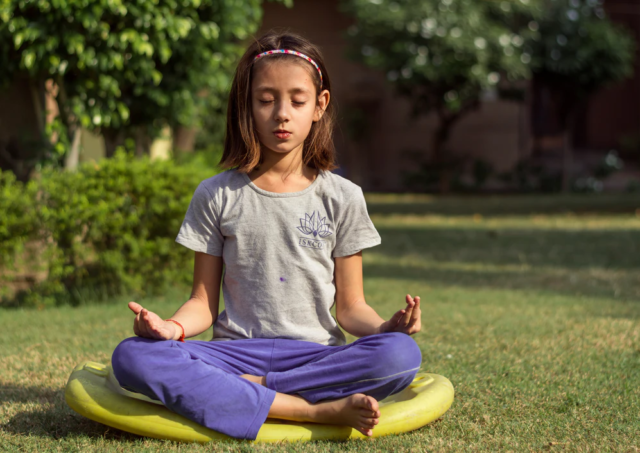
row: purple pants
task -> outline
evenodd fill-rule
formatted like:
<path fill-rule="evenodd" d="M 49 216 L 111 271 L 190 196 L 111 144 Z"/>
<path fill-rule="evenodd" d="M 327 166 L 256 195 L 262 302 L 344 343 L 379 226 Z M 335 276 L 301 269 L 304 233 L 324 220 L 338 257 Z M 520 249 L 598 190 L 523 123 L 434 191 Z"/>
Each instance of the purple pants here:
<path fill-rule="evenodd" d="M 115 376 L 123 387 L 161 401 L 170 409 L 206 427 L 236 438 L 255 439 L 260 428 L 266 419 L 277 392 L 299 395 L 311 403 L 325 400 L 342 398 L 355 393 L 364 393 L 379 400 L 405 389 L 413 380 L 421 364 L 421 352 L 414 340 L 408 335 L 400 333 L 384 333 L 360 338 L 351 344 L 340 346 L 327 346 L 311 342 L 285 339 L 256 339 L 221 341 L 158 341 L 135 337 L 129 338 L 120 343 L 113 353 L 112 364 Z M 242 373 L 266 377 L 266 387 L 241 378 Z"/>

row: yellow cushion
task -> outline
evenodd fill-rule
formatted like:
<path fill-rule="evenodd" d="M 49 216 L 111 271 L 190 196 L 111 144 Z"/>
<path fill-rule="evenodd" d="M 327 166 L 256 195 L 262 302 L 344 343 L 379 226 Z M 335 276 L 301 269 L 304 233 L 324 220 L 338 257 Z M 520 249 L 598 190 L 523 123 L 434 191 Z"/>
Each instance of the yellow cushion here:
<path fill-rule="evenodd" d="M 73 371 L 66 386 L 65 395 L 66 402 L 73 410 L 86 417 L 112 427 L 143 436 L 177 441 L 205 443 L 214 440 L 230 439 L 226 435 L 204 427 L 168 409 L 159 402 L 142 395 L 126 391 L 118 385 L 110 366 L 90 361 L 78 365 Z M 419 373 L 408 388 L 379 402 L 381 415 L 379 424 L 373 429 L 373 437 L 377 437 L 414 430 L 436 420 L 446 412 L 453 402 L 454 390 L 449 380 L 436 374 Z M 341 440 L 366 437 L 357 430 L 347 426 L 301 423 L 272 419 L 267 419 L 257 435 L 256 442 L 306 441 L 311 440 Z"/>

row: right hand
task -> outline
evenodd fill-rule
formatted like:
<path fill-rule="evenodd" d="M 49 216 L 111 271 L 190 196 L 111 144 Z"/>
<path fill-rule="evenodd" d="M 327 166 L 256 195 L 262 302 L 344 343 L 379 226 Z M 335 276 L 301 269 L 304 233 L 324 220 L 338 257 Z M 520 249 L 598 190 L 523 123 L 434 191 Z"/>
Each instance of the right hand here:
<path fill-rule="evenodd" d="M 128 306 L 136 315 L 133 327 L 134 333 L 138 336 L 151 339 L 160 340 L 173 340 L 178 334 L 179 327 L 175 323 L 164 320 L 154 313 L 149 311 L 136 302 L 130 301 Z"/>

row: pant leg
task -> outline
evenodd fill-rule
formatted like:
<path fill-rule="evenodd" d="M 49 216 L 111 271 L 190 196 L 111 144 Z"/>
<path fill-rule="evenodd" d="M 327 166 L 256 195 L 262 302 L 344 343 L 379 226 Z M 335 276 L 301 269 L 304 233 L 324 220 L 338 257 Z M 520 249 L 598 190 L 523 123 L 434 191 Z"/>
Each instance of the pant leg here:
<path fill-rule="evenodd" d="M 313 403 L 327 399 L 337 399 L 356 393 L 363 393 L 381 400 L 406 388 L 412 381 L 421 365 L 422 358 L 419 347 L 409 335 L 394 332 L 363 337 L 348 345 L 327 347 L 321 345 L 309 346 L 310 353 L 305 357 L 303 346 L 286 343 L 293 340 L 276 340 L 271 371 L 266 376 L 267 387 L 278 392 L 298 395 Z M 326 349 L 320 351 L 317 346 Z"/>
<path fill-rule="evenodd" d="M 260 428 L 266 419 L 277 392 L 239 377 L 240 374 L 265 375 L 269 369 L 274 340 L 261 339 L 226 341 L 158 341 L 135 337 L 122 341 L 113 352 L 112 365 L 115 376 L 121 385 L 161 401 L 170 409 L 206 427 L 237 438 L 255 439 Z"/>

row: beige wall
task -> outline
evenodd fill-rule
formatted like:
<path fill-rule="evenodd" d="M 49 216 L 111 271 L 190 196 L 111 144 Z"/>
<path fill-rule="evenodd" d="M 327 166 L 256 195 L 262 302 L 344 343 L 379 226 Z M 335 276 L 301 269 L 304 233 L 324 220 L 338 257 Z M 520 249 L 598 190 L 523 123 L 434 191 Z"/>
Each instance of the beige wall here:
<path fill-rule="evenodd" d="M 332 82 L 333 100 L 337 103 L 339 120 L 335 139 L 340 162 L 346 171 L 346 176 L 367 190 L 384 191 L 402 191 L 401 172 L 414 169 L 417 164 L 405 155 L 405 150 L 421 150 L 427 157 L 430 152 L 429 145 L 435 124 L 434 116 L 424 117 L 412 122 L 409 118 L 409 102 L 395 95 L 383 76 L 361 65 L 348 61 L 345 55 L 346 47 L 345 33 L 352 20 L 338 12 L 338 0 L 307 0 L 294 3 L 294 7 L 289 9 L 280 4 L 265 3 L 263 24 L 257 36 L 274 27 L 283 27 L 299 33 L 320 46 Z M 499 171 L 511 168 L 521 154 L 527 154 L 529 141 L 526 115 L 525 108 L 511 102 L 497 100 L 484 102 L 480 110 L 469 114 L 455 127 L 449 146 L 456 154 L 489 160 Z M 354 103 L 364 106 L 370 118 L 368 137 L 358 143 L 349 140 L 346 132 L 345 107 Z"/>

